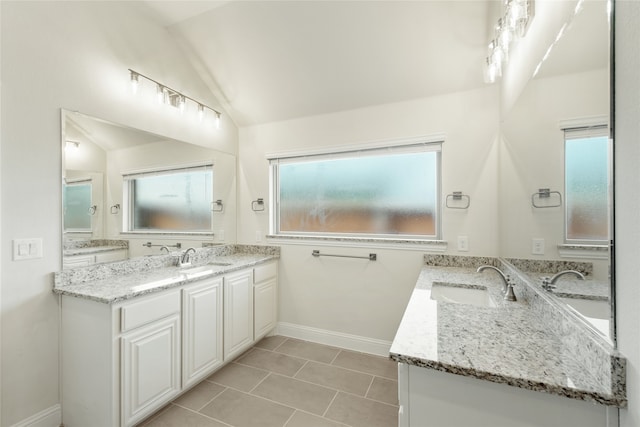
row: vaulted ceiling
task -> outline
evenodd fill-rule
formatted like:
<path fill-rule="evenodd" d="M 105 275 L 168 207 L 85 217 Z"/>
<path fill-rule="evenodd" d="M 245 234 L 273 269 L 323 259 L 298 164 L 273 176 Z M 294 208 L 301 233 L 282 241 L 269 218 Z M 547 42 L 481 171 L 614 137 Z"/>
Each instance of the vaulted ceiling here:
<path fill-rule="evenodd" d="M 319 0 L 275 1 L 151 1 L 146 2 L 157 20 L 170 31 L 181 45 L 195 68 L 225 109 L 240 126 L 270 122 L 395 102 L 484 87 L 482 67 L 495 22 L 500 13 L 501 2 L 496 0 L 339 1 Z"/>

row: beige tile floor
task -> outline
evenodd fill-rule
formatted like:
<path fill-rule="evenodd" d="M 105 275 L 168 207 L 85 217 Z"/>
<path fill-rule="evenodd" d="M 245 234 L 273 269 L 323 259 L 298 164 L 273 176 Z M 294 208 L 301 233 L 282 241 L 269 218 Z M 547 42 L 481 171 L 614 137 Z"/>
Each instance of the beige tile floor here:
<path fill-rule="evenodd" d="M 279 336 L 265 338 L 237 359 L 212 375 L 140 425 L 146 427 L 331 427 L 337 426 L 368 427 L 394 427 L 398 426 L 397 375 L 397 365 L 386 358 Z"/>

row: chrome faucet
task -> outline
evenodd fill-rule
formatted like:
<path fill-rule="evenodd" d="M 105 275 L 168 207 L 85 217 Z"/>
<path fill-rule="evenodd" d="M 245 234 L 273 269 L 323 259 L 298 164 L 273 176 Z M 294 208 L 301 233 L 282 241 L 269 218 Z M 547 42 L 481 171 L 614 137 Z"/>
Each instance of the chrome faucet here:
<path fill-rule="evenodd" d="M 190 259 L 190 255 L 189 255 L 191 252 L 196 253 L 196 249 L 192 247 L 188 247 L 190 248 L 186 249 L 182 256 L 180 260 L 180 266 L 187 266 L 191 264 Z"/>
<path fill-rule="evenodd" d="M 542 285 L 543 289 L 547 291 L 551 291 L 556 288 L 555 282 L 562 276 L 566 274 L 573 274 L 581 280 L 585 280 L 584 275 L 578 271 L 574 270 L 565 270 L 555 274 L 555 275 L 550 278 L 548 277 L 542 277 Z"/>
<path fill-rule="evenodd" d="M 502 291 L 505 300 L 511 301 L 515 301 L 517 300 L 513 290 L 514 285 L 509 279 L 499 268 L 489 265 L 483 265 L 477 268 L 477 272 L 481 272 L 486 269 L 490 269 L 495 271 L 499 274 L 503 281 L 503 286 Z"/>

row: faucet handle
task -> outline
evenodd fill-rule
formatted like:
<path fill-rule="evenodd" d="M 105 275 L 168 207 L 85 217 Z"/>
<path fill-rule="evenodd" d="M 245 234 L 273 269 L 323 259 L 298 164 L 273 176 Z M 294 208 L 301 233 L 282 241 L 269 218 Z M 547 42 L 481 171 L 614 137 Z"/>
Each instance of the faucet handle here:
<path fill-rule="evenodd" d="M 556 289 L 556 285 L 553 283 L 551 281 L 550 277 L 546 276 L 544 277 L 542 277 L 542 288 L 547 291 L 551 291 L 554 289 Z"/>
<path fill-rule="evenodd" d="M 508 280 L 507 286 L 507 290 L 506 291 L 503 299 L 507 301 L 517 301 L 513 288 L 516 284 Z"/>

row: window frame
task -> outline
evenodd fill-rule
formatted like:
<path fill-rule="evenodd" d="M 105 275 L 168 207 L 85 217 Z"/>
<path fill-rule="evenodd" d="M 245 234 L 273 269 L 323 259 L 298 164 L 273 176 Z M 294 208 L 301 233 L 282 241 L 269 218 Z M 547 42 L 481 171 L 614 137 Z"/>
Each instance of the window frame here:
<path fill-rule="evenodd" d="M 612 172 L 612 144 L 609 127 L 606 123 L 595 121 L 596 122 L 581 125 L 577 123 L 561 127 L 563 134 L 563 162 L 564 196 L 565 200 L 564 207 L 564 245 L 591 246 L 609 245 L 612 236 L 611 231 L 611 206 L 612 202 L 611 198 Z M 569 229 L 569 210 L 567 185 L 568 183 L 566 165 L 567 159 L 567 141 L 575 139 L 597 138 L 600 137 L 607 137 L 607 184 L 608 190 L 607 213 L 607 222 L 608 237 L 602 240 L 592 239 L 570 239 L 568 235 Z"/>
<path fill-rule="evenodd" d="M 433 137 L 408 140 L 387 141 L 375 144 L 336 147 L 324 150 L 307 151 L 291 153 L 271 154 L 266 156 L 269 163 L 269 237 L 278 238 L 295 238 L 312 240 L 323 239 L 337 239 L 346 242 L 354 240 L 395 241 L 428 242 L 441 242 L 443 205 L 442 200 L 442 148 L 444 141 L 444 136 L 438 135 Z M 354 233 L 287 231 L 283 233 L 280 229 L 280 186 L 279 165 L 288 163 L 323 160 L 351 158 L 365 156 L 376 156 L 385 153 L 403 153 L 432 152 L 436 153 L 436 171 L 434 222 L 435 235 Z"/>
<path fill-rule="evenodd" d="M 215 166 L 213 161 L 208 162 L 182 165 L 165 166 L 140 170 L 130 171 L 122 174 L 122 196 L 123 203 L 122 214 L 122 234 L 168 235 L 197 235 L 208 236 L 214 234 L 214 213 L 213 208 L 214 198 Z M 209 209 L 210 229 L 206 230 L 186 230 L 152 229 L 134 229 L 134 195 L 132 189 L 133 181 L 138 178 L 157 176 L 163 176 L 185 172 L 198 170 L 206 171 L 211 170 L 211 200 Z"/>
<path fill-rule="evenodd" d="M 64 188 L 65 196 L 63 202 L 63 233 L 68 234 L 73 234 L 77 235 L 84 234 L 91 234 L 94 229 L 93 213 L 87 212 L 90 218 L 89 221 L 89 228 L 65 228 L 65 217 L 67 209 L 66 191 L 66 187 L 84 185 L 88 185 L 90 197 L 89 210 L 94 204 L 94 185 L 93 180 L 90 176 L 85 178 L 65 179 Z"/>

